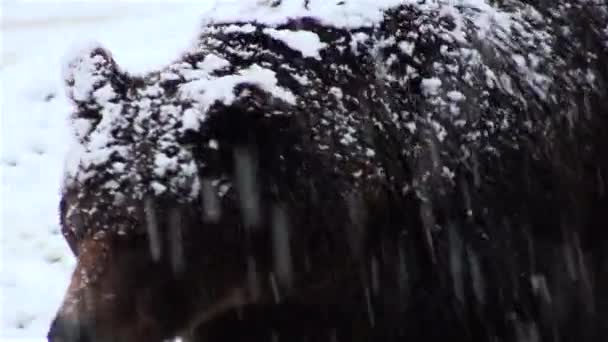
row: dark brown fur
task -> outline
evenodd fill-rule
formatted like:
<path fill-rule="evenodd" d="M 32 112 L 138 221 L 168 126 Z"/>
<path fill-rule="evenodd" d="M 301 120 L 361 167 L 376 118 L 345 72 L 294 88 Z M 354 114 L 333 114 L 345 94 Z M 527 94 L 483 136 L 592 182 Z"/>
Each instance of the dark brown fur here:
<path fill-rule="evenodd" d="M 551 23 L 540 24 L 525 16 L 507 45 L 476 36 L 476 27 L 464 23 L 471 42 L 461 44 L 445 38 L 456 27 L 453 19 L 439 11 L 426 13 L 408 4 L 388 11 L 379 27 L 348 30 L 323 25 L 310 18 L 293 19 L 280 29 L 315 31 L 328 46 L 318 62 L 265 35 L 261 24 L 251 33 L 206 32 L 200 42 L 210 50 L 190 52 L 177 62 L 194 66 L 212 52 L 231 63 L 217 75 L 230 75 L 239 67 L 258 63 L 276 71 L 279 84 L 294 93 L 301 102 L 292 106 L 248 83 L 234 89 L 238 99 L 230 105 L 213 104 L 202 127 L 179 135 L 176 145 L 192 151 L 202 182 L 211 186 L 211 200 L 204 191 L 191 200 L 184 194 L 188 186 L 158 195 L 146 188 L 157 176 L 143 171 L 141 180 L 119 179 L 120 202 L 102 184 L 123 174 L 111 174 L 112 163 L 121 162 L 138 171 L 149 165 L 158 136 L 140 142 L 129 109 L 137 108 L 138 90 L 157 80 L 158 72 L 139 79 L 122 73 L 102 48 L 88 53 L 102 58 L 103 84 L 110 84 L 125 104 L 126 128 L 115 129 L 114 138 L 135 151 L 131 159 L 117 155 L 95 168 L 95 176 L 65 188 L 61 206 L 62 228 L 79 261 L 63 304 L 49 334 L 51 341 L 86 342 L 157 342 L 180 335 L 196 341 L 506 341 L 599 341 L 608 334 L 608 235 L 607 231 L 608 107 L 608 33 L 600 30 L 607 14 L 582 5 L 555 7 L 531 2 Z M 543 97 L 518 68 L 510 55 L 538 53 L 539 36 L 521 37 L 537 29 L 555 38 L 541 71 L 553 82 Z M 448 106 L 436 105 L 422 87 L 423 79 L 438 74 L 446 88 L 458 89 L 468 98 L 459 107 L 465 123 L 458 126 Z M 101 106 L 93 99 L 77 100 L 76 116 L 99 124 Z M 175 94 L 185 79 L 161 82 L 163 104 L 176 102 Z M 479 61 L 471 63 L 440 51 L 458 52 L 461 47 L 479 52 Z M 512 89 L 491 82 L 485 68 L 512 80 Z M 306 87 L 299 84 L 292 74 L 301 73 L 318 82 Z M 350 48 L 354 33 L 369 34 L 370 40 Z M 399 41 L 416 45 L 412 56 L 400 52 Z M 440 73 L 436 65 L 459 65 L 456 74 Z M 266 51 L 246 58 L 232 51 Z M 499 6 L 523 7 L 527 2 L 506 1 Z M 344 93 L 340 100 L 330 94 L 337 86 Z M 595 81 L 585 79 L 583 71 L 594 72 Z M 152 121 L 163 119 L 159 112 L 151 112 Z M 177 103 L 184 112 L 194 104 Z M 341 143 L 348 134 L 356 143 Z M 448 133 L 440 139 L 437 126 Z"/>

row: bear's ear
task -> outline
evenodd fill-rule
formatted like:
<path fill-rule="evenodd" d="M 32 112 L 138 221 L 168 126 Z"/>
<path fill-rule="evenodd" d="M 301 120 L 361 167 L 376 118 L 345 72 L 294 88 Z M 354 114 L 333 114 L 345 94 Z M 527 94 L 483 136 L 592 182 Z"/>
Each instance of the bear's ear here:
<path fill-rule="evenodd" d="M 89 109 L 99 109 L 109 102 L 116 103 L 125 97 L 129 84 L 129 76 L 121 71 L 108 50 L 98 45 L 94 45 L 79 49 L 68 59 L 64 67 L 64 77 L 68 97 L 77 105 Z"/>

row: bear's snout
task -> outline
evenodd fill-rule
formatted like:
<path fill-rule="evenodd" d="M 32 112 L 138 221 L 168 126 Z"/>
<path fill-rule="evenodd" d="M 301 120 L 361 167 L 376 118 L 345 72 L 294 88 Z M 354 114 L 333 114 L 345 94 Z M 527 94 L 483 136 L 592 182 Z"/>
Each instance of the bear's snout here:
<path fill-rule="evenodd" d="M 88 324 L 61 317 L 56 317 L 53 321 L 51 325 L 47 336 L 48 342 L 93 342 Z"/>

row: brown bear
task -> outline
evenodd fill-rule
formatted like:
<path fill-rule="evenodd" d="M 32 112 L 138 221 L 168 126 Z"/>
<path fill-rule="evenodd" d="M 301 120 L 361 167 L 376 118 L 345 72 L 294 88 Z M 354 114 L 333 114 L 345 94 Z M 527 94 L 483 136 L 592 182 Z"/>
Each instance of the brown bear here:
<path fill-rule="evenodd" d="M 77 141 L 69 155 L 59 213 L 64 235 L 78 262 L 64 301 L 49 331 L 49 342 L 157 342 L 178 337 L 192 341 L 600 341 L 608 332 L 608 201 L 605 182 L 608 178 L 608 63 L 607 8 L 582 1 L 503 1 L 493 5 L 471 0 L 457 6 L 440 2 L 401 2 L 358 24 L 329 19 L 308 0 L 298 17 L 288 10 L 281 21 L 277 17 L 213 22 L 204 26 L 195 47 L 164 69 L 141 76 L 126 74 L 103 47 L 90 47 L 69 62 L 65 75 L 69 97 L 75 102 L 72 122 Z M 352 14 L 358 2 L 340 1 L 326 6 L 338 13 Z"/>

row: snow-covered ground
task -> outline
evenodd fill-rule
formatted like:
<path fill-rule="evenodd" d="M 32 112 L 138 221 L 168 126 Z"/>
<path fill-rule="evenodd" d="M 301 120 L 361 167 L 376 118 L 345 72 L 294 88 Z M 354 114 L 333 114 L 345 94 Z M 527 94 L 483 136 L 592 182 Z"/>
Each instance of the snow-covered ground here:
<path fill-rule="evenodd" d="M 87 42 L 96 41 L 109 48 L 120 65 L 133 72 L 144 72 L 167 63 L 173 59 L 193 41 L 201 18 L 214 2 L 207 0 L 153 2 L 149 1 L 17 1 L 1 0 L 0 11 L 1 45 L 0 76 L 0 293 L 0 341 L 42 341 L 51 320 L 61 300 L 75 262 L 60 233 L 57 211 L 64 157 L 69 139 L 67 120 L 71 106 L 65 97 L 61 76 L 62 65 L 65 57 L 73 47 Z"/>

